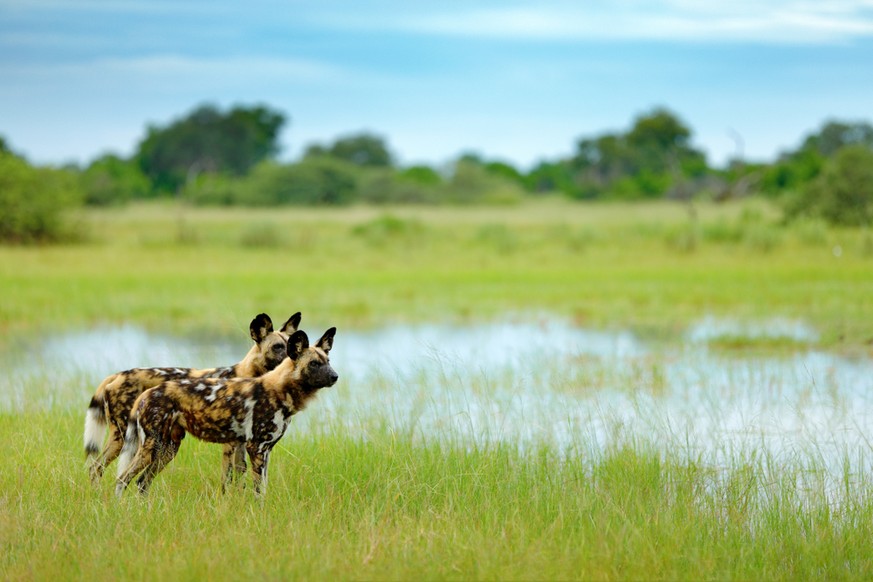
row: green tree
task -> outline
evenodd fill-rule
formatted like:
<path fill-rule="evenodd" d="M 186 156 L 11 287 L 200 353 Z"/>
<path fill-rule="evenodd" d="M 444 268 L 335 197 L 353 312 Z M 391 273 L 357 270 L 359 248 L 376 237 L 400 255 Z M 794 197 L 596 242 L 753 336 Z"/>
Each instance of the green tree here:
<path fill-rule="evenodd" d="M 524 178 L 525 187 L 529 192 L 542 193 L 561 192 L 575 198 L 585 198 L 578 194 L 574 180 L 574 171 L 566 161 L 550 162 L 543 161 L 534 167 Z"/>
<path fill-rule="evenodd" d="M 166 127 L 149 127 L 145 138 L 139 145 L 137 157 L 141 169 L 151 181 L 155 192 L 174 193 L 188 181 L 202 173 L 242 176 L 260 161 L 272 158 L 278 153 L 277 135 L 286 121 L 281 113 L 262 106 L 250 108 L 236 107 L 225 113 L 211 106 L 204 105 Z"/>
<path fill-rule="evenodd" d="M 664 109 L 657 109 L 651 113 L 639 117 L 626 137 L 627 145 L 632 157 L 632 164 L 636 169 L 656 174 L 676 173 L 680 170 L 679 166 L 683 160 L 699 155 L 689 145 L 691 131 L 675 115 Z"/>
<path fill-rule="evenodd" d="M 804 188 L 819 175 L 827 160 L 823 155 L 813 148 L 804 148 L 790 154 L 782 156 L 774 163 L 765 166 L 761 172 L 760 190 L 763 194 L 771 196 L 779 195 L 788 192 L 798 192 Z"/>
<path fill-rule="evenodd" d="M 382 138 L 368 133 L 362 133 L 343 137 L 337 140 L 328 149 L 318 145 L 311 146 L 307 151 L 307 158 L 320 157 L 325 154 L 358 166 L 369 167 L 390 167 L 394 165 L 393 158 L 387 146 Z"/>
<path fill-rule="evenodd" d="M 76 176 L 70 171 L 31 167 L 24 159 L 6 151 L 0 151 L 0 240 L 19 243 L 27 243 L 57 240 L 70 233 L 64 220 L 66 211 L 78 205 L 81 199 Z"/>
<path fill-rule="evenodd" d="M 832 157 L 842 148 L 849 145 L 863 145 L 869 148 L 873 148 L 873 126 L 865 122 L 857 122 L 853 123 L 837 121 L 829 121 L 823 125 L 819 132 L 807 136 L 799 150 L 813 150 L 825 157 Z"/>
<path fill-rule="evenodd" d="M 797 195 L 811 184 L 822 172 L 829 160 L 847 146 L 857 145 L 873 149 L 873 126 L 865 122 L 845 122 L 832 120 L 822 125 L 819 130 L 808 135 L 797 149 L 782 154 L 777 161 L 763 169 L 760 184 L 761 193 L 772 196 L 786 194 Z M 804 196 L 795 196 L 793 203 L 806 204 Z"/>
<path fill-rule="evenodd" d="M 690 146 L 691 131 L 679 118 L 666 109 L 659 108 L 636 119 L 631 129 L 626 134 L 608 134 L 579 140 L 575 155 L 567 162 L 573 173 L 573 186 L 568 192 L 576 198 L 592 198 L 606 196 L 625 198 L 650 198 L 670 194 L 684 198 L 692 193 L 688 187 L 690 180 L 704 175 L 709 171 L 704 154 Z"/>

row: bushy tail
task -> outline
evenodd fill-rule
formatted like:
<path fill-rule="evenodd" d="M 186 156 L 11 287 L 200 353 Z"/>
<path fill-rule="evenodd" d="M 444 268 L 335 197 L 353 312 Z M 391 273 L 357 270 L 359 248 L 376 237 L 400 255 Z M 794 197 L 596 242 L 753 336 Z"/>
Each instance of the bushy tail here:
<path fill-rule="evenodd" d="M 137 428 L 137 416 L 134 411 L 128 423 L 123 447 L 118 461 L 117 474 L 119 477 L 123 475 L 131 463 L 140 445 L 140 437 Z"/>
<path fill-rule="evenodd" d="M 105 379 L 100 385 L 92 398 L 86 413 L 84 429 L 84 445 L 86 457 L 89 461 L 93 461 L 99 452 L 104 440 L 107 423 L 105 412 L 105 400 L 104 395 L 106 386 L 115 379 L 115 374 Z"/>

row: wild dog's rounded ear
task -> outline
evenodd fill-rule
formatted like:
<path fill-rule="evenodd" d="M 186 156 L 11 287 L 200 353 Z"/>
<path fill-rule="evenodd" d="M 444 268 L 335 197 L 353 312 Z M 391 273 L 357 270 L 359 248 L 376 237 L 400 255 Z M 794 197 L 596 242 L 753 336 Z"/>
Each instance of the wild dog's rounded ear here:
<path fill-rule="evenodd" d="M 336 332 L 336 328 L 334 327 L 329 328 L 317 342 L 316 347 L 320 348 L 328 354 L 332 348 L 334 337 Z"/>
<path fill-rule="evenodd" d="M 266 313 L 261 313 L 254 318 L 250 324 L 250 335 L 254 342 L 259 343 L 270 333 L 273 331 L 273 324 L 270 317 Z"/>
<path fill-rule="evenodd" d="M 302 314 L 299 312 L 297 312 L 288 319 L 283 325 L 280 329 L 280 331 L 290 334 L 297 330 L 299 327 L 300 322 L 302 318 Z"/>
<path fill-rule="evenodd" d="M 298 330 L 291 335 L 288 341 L 287 348 L 288 357 L 294 360 L 298 359 L 303 353 L 303 352 L 309 348 L 309 342 L 307 334 L 303 330 Z"/>

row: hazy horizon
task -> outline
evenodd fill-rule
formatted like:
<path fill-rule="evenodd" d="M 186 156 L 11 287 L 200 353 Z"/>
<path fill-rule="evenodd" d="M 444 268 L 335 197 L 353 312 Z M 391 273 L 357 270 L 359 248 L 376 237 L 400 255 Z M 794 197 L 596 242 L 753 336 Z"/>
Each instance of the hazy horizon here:
<path fill-rule="evenodd" d="M 280 138 L 284 160 L 296 159 L 310 142 L 329 143 L 339 136 L 365 131 L 384 137 L 401 164 L 425 163 L 436 166 L 469 151 L 527 168 L 539 161 L 571 155 L 579 138 L 628 129 L 635 117 L 662 105 L 677 114 L 693 131 L 693 145 L 705 151 L 711 164 L 720 165 L 741 151 L 747 160 L 771 160 L 831 119 L 858 121 L 873 118 L 869 97 L 873 92 L 873 1 L 841 0 L 820 5 L 792 0 L 703 5 L 685 1 L 545 2 L 416 3 L 327 1 L 313 7 L 306 3 L 269 1 L 245 8 L 230 2 L 100 2 L 89 0 L 0 0 L 0 135 L 34 163 L 86 163 L 105 152 L 130 155 L 150 124 L 165 125 L 205 103 L 221 106 L 267 104 L 290 118 Z"/>

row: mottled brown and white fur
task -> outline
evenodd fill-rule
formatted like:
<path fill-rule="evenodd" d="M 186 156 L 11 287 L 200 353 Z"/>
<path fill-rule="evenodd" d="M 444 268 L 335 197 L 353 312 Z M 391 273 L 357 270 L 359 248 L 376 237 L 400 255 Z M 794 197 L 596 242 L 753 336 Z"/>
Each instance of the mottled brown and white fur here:
<path fill-rule="evenodd" d="M 139 475 L 137 482 L 140 493 L 145 494 L 154 478 L 175 456 L 186 433 L 205 441 L 244 447 L 249 456 L 255 492 L 261 495 L 266 489 L 269 457 L 273 447 L 285 433 L 293 415 L 302 410 L 321 388 L 332 386 L 339 377 L 328 361 L 336 329 L 330 327 L 314 346 L 310 347 L 307 335 L 302 330 L 292 334 L 287 343 L 288 358 L 271 371 L 258 378 L 214 379 L 186 379 L 169 381 L 146 391 L 138 398 L 131 413 L 119 466 L 116 494 L 120 497 L 131 481 Z"/>
<path fill-rule="evenodd" d="M 92 399 L 86 414 L 84 436 L 85 451 L 91 480 L 96 485 L 108 464 L 118 457 L 122 449 L 125 432 L 135 400 L 146 390 L 169 380 L 180 379 L 248 377 L 258 377 L 273 369 L 286 358 L 288 336 L 299 328 L 301 317 L 299 312 L 291 316 L 277 333 L 273 328 L 273 324 L 269 316 L 262 313 L 255 317 L 250 324 L 250 336 L 255 343 L 244 358 L 237 364 L 221 368 L 199 369 L 173 367 L 165 368 L 137 368 L 113 374 L 103 380 Z M 246 470 L 245 453 L 243 449 L 225 445 L 222 457 L 222 474 L 224 483 Z M 107 424 L 109 428 L 109 437 L 98 456 Z"/>

